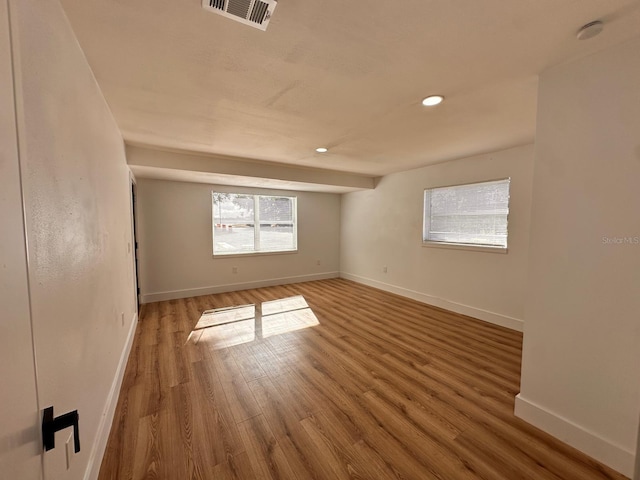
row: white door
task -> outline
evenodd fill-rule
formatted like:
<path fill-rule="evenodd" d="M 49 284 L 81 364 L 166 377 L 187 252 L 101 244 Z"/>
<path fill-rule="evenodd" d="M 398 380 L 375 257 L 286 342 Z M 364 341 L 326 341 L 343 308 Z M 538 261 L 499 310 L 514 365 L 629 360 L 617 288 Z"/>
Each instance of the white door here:
<path fill-rule="evenodd" d="M 0 386 L 0 474 L 1 478 L 28 480 L 42 478 L 42 450 L 39 430 L 40 416 L 37 399 L 27 275 L 27 268 L 16 132 L 8 11 L 6 0 L 0 0 L 0 255 Z"/>
<path fill-rule="evenodd" d="M 639 424 L 638 437 L 636 449 L 635 468 L 634 480 L 640 480 L 640 426 Z"/>
<path fill-rule="evenodd" d="M 0 446 L 3 464 L 18 469 L 34 464 L 37 470 L 10 474 L 0 469 L 0 478 L 15 479 L 77 480 L 97 477 L 126 360 L 125 346 L 129 345 L 136 327 L 127 169 L 121 136 L 59 0 L 1 0 L 0 41 L 3 50 L 0 59 L 0 115 L 6 125 L 2 126 L 3 169 L 0 179 L 0 240 L 3 244 L 0 262 L 1 289 L 0 376 Z M 40 414 L 51 406 L 53 410 L 55 448 L 43 453 L 42 446 L 49 436 L 41 433 Z M 73 435 L 73 420 L 79 419 L 79 435 Z"/>

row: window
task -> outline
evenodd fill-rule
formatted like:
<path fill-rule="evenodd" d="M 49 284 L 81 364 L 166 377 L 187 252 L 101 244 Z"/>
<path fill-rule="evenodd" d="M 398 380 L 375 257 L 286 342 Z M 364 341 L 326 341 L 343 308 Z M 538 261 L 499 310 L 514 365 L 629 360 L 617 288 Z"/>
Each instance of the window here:
<path fill-rule="evenodd" d="M 452 244 L 500 248 L 506 251 L 508 234 L 507 229 L 509 206 L 509 193 L 510 179 L 499 180 L 472 184 L 426 189 L 424 196 L 424 219 L 423 240 L 424 244 Z"/>
<path fill-rule="evenodd" d="M 213 212 L 213 255 L 228 255 L 279 252 L 289 252 L 297 250 L 297 230 L 296 197 L 254 195 L 212 192 Z"/>

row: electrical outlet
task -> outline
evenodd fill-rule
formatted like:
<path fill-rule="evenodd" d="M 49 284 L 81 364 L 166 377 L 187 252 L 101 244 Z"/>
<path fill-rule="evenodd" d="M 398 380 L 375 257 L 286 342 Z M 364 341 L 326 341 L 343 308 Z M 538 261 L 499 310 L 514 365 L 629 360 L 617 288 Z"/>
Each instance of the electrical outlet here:
<path fill-rule="evenodd" d="M 316 263 L 319 267 L 321 264 L 321 260 L 318 259 Z"/>
<path fill-rule="evenodd" d="M 237 274 L 238 272 L 238 268 L 237 266 L 233 266 L 232 268 L 232 272 L 233 274 Z"/>
<path fill-rule="evenodd" d="M 388 269 L 387 270 L 387 266 L 383 266 L 382 268 L 382 272 L 385 273 L 387 273 Z"/>
<path fill-rule="evenodd" d="M 71 433 L 65 443 L 66 461 L 66 469 L 69 470 L 71 466 L 71 462 L 73 458 L 74 453 L 73 437 L 73 433 Z"/>
<path fill-rule="evenodd" d="M 124 312 L 121 312 L 121 323 L 123 327 L 125 324 L 125 319 Z"/>

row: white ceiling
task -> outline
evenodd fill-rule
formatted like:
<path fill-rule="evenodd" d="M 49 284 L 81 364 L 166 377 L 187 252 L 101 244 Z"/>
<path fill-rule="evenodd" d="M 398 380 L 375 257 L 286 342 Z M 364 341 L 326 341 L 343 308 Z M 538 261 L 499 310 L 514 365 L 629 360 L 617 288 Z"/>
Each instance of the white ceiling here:
<path fill-rule="evenodd" d="M 640 0 L 469 0 L 323 1 L 280 0 L 266 33 L 202 10 L 201 0 L 61 0 L 126 141 L 133 143 L 371 175 L 379 175 L 531 142 L 535 135 L 537 75 L 550 66 L 596 51 L 638 35 Z M 574 35 L 580 26 L 597 18 L 606 21 L 605 32 L 589 41 L 577 41 Z M 446 102 L 430 110 L 420 105 L 421 98 L 434 93 L 446 95 Z M 330 148 L 328 155 L 313 152 L 318 145 Z"/>

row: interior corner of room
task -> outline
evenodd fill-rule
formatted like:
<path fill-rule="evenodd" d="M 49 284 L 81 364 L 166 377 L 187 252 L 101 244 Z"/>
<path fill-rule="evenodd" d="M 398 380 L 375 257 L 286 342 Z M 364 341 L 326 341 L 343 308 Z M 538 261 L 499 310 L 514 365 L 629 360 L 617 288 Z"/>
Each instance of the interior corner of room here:
<path fill-rule="evenodd" d="M 159 11 L 166 33 L 154 30 L 143 6 L 126 6 L 121 2 L 83 2 L 78 0 L 0 0 L 0 218 L 3 220 L 0 250 L 0 470 L 8 479 L 97 479 L 138 325 L 140 305 L 243 290 L 341 278 L 523 334 L 520 391 L 513 400 L 516 416 L 629 478 L 640 480 L 640 38 L 631 25 L 640 18 L 634 2 L 598 0 L 586 10 L 602 12 L 604 43 L 585 51 L 574 45 L 575 33 L 554 31 L 548 38 L 537 38 L 547 46 L 536 53 L 537 70 L 520 73 L 513 84 L 493 73 L 478 74 L 476 85 L 460 81 L 438 108 L 444 108 L 441 122 L 411 94 L 394 97 L 399 103 L 378 108 L 351 97 L 337 99 L 347 103 L 340 122 L 352 119 L 349 109 L 370 108 L 372 122 L 331 129 L 333 119 L 323 111 L 309 123 L 298 120 L 295 102 L 313 101 L 300 89 L 323 70 L 308 64 L 298 83 L 292 79 L 308 42 L 289 47 L 282 71 L 272 74 L 282 82 L 271 97 L 259 99 L 277 113 L 263 133 L 254 129 L 262 111 L 246 102 L 244 111 L 234 110 L 226 98 L 214 102 L 187 94 L 189 82 L 210 88 L 216 75 L 194 78 L 177 68 L 163 76 L 157 50 L 146 67 L 111 49 L 100 35 L 111 34 L 117 47 L 129 36 L 136 22 L 158 36 L 189 28 L 166 1 Z M 454 248 L 423 248 L 424 189 L 509 178 L 508 252 L 504 255 Z M 295 248 L 278 254 L 213 255 L 212 192 L 296 198 Z M 333 64 L 320 51 L 311 59 L 333 70 L 326 87 L 340 96 L 340 79 L 357 89 L 370 75 L 401 83 L 379 64 L 400 65 L 403 53 L 358 61 L 346 44 Z M 427 130 L 410 122 L 466 127 L 463 103 L 503 88 L 502 104 L 473 103 L 490 120 L 472 125 L 479 133 L 458 137 L 458 129 L 422 144 L 424 156 L 412 154 Z M 42 454 L 42 410 L 54 405 L 54 415 L 77 411 L 80 419 L 81 453 L 72 454 L 71 429 L 57 436 L 57 449 Z M 267 32 L 234 30 L 242 25 L 221 26 L 263 54 L 288 17 L 304 5 L 280 4 Z M 190 121 L 203 121 L 201 129 L 238 128 L 220 141 L 220 152 L 208 151 Z M 321 122 L 334 139 L 319 139 L 305 154 L 296 134 Z M 514 132 L 506 142 L 486 125 L 505 126 L 530 112 L 531 131 Z M 370 150 L 366 140 L 382 142 L 385 127 L 396 138 L 397 157 Z M 245 72 L 230 56 L 215 57 L 226 67 L 220 75 L 227 81 Z M 243 155 L 240 145 L 266 144 L 264 157 Z M 166 87 L 168 115 L 153 111 Z M 211 117 L 211 110 L 228 113 L 230 121 L 223 127 Z M 341 38 L 352 30 L 338 23 L 326 27 Z M 512 24 L 504 26 L 516 42 L 534 41 L 520 36 Z M 407 19 L 406 32 L 422 31 L 416 19 Z M 181 47 L 167 45 L 166 58 L 177 58 Z M 513 16 L 515 24 L 530 33 L 527 19 Z M 130 89 L 121 77 L 135 76 L 138 90 Z M 320 33 L 307 18 L 304 36 Z M 118 14 L 126 14 L 131 22 L 116 28 Z M 194 24 L 202 30 L 210 19 L 198 17 Z M 175 82 L 185 85 L 179 95 L 169 89 Z M 454 44 L 453 34 L 430 26 Z M 408 41 L 401 29 L 391 40 Z M 144 49 L 141 33 L 132 50 Z M 145 118 L 158 129 L 144 132 Z M 594 18 L 575 18 L 576 28 Z M 422 65 L 402 72 L 426 73 Z M 494 30 L 477 31 L 491 39 Z M 497 33 L 500 21 L 489 19 Z M 368 39 L 371 26 L 361 26 Z"/>

